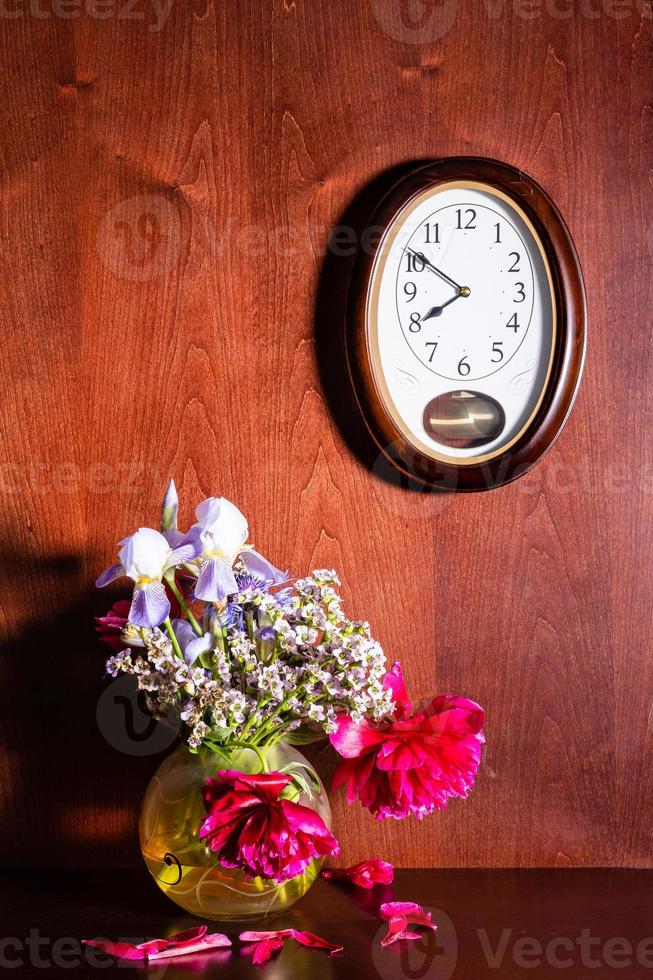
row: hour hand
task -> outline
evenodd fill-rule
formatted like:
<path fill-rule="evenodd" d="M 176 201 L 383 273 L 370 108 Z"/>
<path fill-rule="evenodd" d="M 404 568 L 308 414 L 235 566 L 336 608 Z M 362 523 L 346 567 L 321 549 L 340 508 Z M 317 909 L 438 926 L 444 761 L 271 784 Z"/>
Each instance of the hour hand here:
<path fill-rule="evenodd" d="M 423 321 L 440 316 L 445 308 L 463 295 L 465 294 L 461 291 L 442 304 L 441 305 L 432 307 L 421 319 Z"/>

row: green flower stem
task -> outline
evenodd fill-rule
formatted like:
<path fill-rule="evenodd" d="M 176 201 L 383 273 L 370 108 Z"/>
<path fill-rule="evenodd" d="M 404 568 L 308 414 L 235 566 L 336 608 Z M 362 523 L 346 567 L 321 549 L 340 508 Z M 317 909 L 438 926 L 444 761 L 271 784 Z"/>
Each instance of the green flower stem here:
<path fill-rule="evenodd" d="M 253 724 L 258 711 L 265 705 L 267 699 L 260 699 L 257 703 L 249 718 L 245 724 L 240 734 L 240 739 L 245 739 Z"/>
<path fill-rule="evenodd" d="M 285 698 L 263 724 L 257 733 L 257 738 L 260 740 L 266 737 L 267 731 L 271 726 L 274 727 L 273 723 L 289 706 L 291 698 Z M 292 693 L 295 695 L 301 697 L 302 693 L 301 687 L 295 692 Z"/>
<path fill-rule="evenodd" d="M 267 772 L 269 771 L 267 763 L 263 754 L 257 746 L 250 742 L 246 743 L 238 741 L 230 742 L 231 745 L 245 749 L 249 749 L 255 752 L 259 759 L 261 766 L 261 772 Z"/>
<path fill-rule="evenodd" d="M 190 609 L 185 599 L 177 586 L 173 576 L 165 578 L 170 587 L 170 588 L 193 629 L 199 637 L 204 635 L 203 631 Z"/>
<path fill-rule="evenodd" d="M 182 652 L 177 639 L 169 617 L 164 620 L 164 625 L 170 637 L 173 648 L 178 658 L 183 661 L 184 659 Z"/>

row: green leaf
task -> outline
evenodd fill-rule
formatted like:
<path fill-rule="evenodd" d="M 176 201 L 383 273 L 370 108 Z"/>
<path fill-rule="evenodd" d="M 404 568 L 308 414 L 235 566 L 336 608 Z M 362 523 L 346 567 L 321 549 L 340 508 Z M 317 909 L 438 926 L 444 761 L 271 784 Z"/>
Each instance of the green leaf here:
<path fill-rule="evenodd" d="M 326 739 L 326 733 L 321 729 L 309 725 L 305 725 L 297 729 L 284 733 L 282 737 L 282 741 L 291 745 L 304 745 Z"/>
<path fill-rule="evenodd" d="M 282 768 L 280 771 L 291 776 L 293 781 L 309 799 L 316 801 L 321 791 L 320 783 L 316 774 L 310 766 L 296 762 L 292 762 Z"/>

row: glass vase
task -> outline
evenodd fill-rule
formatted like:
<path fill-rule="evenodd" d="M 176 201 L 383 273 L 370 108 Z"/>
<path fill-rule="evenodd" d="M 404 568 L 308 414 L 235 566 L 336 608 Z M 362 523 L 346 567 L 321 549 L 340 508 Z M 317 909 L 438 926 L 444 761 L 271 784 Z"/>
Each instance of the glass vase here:
<path fill-rule="evenodd" d="M 260 772 L 262 767 L 260 757 L 252 749 L 235 749 L 224 755 L 203 751 L 193 755 L 183 744 L 162 763 L 147 788 L 140 818 L 140 840 L 143 857 L 150 873 L 163 892 L 180 907 L 201 918 L 221 921 L 259 919 L 285 911 L 306 893 L 317 877 L 323 861 L 313 860 L 302 874 L 281 883 L 247 876 L 243 871 L 222 867 L 215 853 L 211 852 L 199 838 L 199 829 L 206 815 L 201 792 L 203 784 L 219 770 L 232 769 L 247 773 Z M 306 768 L 307 783 L 311 784 L 310 773 L 319 787 L 310 798 L 305 792 L 297 797 L 297 802 L 315 809 L 330 830 L 331 812 L 326 791 L 318 776 L 302 754 L 292 746 L 281 743 L 260 749 L 269 771 L 280 770 L 292 762 Z"/>

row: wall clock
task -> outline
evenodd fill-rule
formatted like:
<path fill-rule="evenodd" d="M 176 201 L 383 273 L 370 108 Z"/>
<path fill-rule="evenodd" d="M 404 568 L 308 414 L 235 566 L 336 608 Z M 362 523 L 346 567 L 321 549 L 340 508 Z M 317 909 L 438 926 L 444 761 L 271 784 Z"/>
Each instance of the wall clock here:
<path fill-rule="evenodd" d="M 402 473 L 425 484 L 465 491 L 488 489 L 507 483 L 526 472 L 553 444 L 571 410 L 582 372 L 585 351 L 586 309 L 581 269 L 570 234 L 553 202 L 532 178 L 505 163 L 479 158 L 450 158 L 422 166 L 400 181 L 381 202 L 370 224 L 379 230 L 375 247 L 359 255 L 350 288 L 347 330 L 347 360 L 359 407 L 378 446 Z"/>

